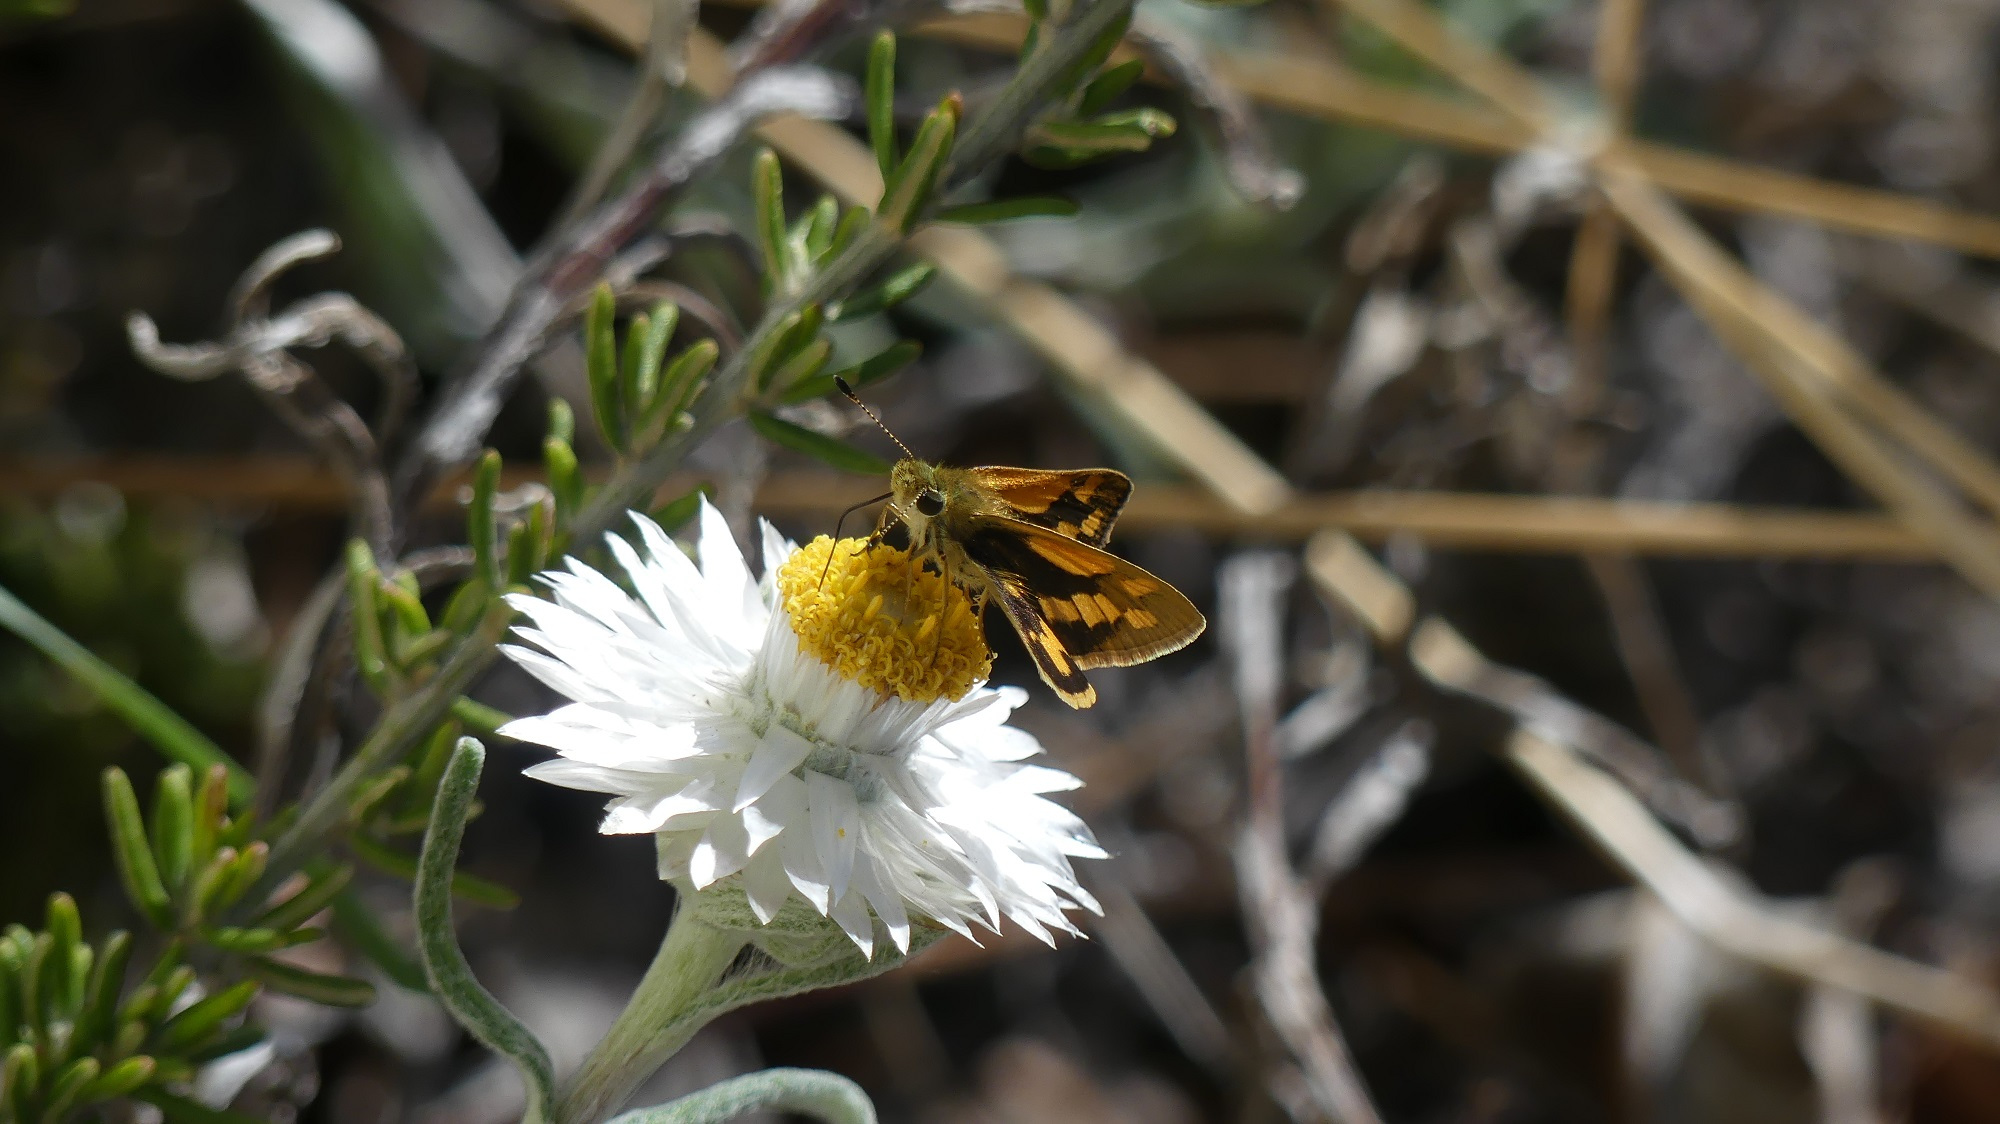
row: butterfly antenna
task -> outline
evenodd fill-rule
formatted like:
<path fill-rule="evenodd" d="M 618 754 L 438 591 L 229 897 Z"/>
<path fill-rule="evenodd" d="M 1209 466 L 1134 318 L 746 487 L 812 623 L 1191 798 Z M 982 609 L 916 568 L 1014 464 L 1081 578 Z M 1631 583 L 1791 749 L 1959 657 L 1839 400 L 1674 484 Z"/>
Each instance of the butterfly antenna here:
<path fill-rule="evenodd" d="M 918 459 L 912 451 L 886 425 L 874 411 L 861 400 L 851 386 L 843 378 L 836 376 L 834 382 L 837 389 L 847 398 L 860 409 L 904 452 L 905 456 L 913 460 Z"/>

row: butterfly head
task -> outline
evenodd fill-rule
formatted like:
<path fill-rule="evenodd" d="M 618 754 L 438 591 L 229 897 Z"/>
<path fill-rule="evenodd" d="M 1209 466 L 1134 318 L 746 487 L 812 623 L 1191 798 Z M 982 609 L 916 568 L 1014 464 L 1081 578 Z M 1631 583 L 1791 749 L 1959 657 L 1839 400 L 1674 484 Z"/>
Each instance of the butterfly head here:
<path fill-rule="evenodd" d="M 937 466 L 915 458 L 904 458 L 895 465 L 891 473 L 891 505 L 918 537 L 931 520 L 943 514 L 948 504 L 947 483 L 941 479 L 943 473 Z"/>

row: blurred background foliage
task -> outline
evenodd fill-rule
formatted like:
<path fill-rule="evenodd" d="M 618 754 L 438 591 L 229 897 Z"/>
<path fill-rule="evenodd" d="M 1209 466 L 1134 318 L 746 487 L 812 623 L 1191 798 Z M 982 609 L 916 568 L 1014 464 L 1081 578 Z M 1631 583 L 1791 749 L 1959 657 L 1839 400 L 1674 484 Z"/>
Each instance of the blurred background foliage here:
<path fill-rule="evenodd" d="M 265 661 L 340 545 L 339 504 L 314 487 L 244 487 L 304 451 L 237 380 L 176 384 L 142 370 L 125 345 L 124 315 L 144 308 L 172 340 L 209 337 L 237 272 L 271 241 L 311 225 L 343 232 L 345 253 L 287 284 L 350 290 L 404 333 L 433 384 L 497 310 L 519 256 L 544 234 L 625 96 L 632 66 L 613 43 L 540 0 L 97 0 L 81 5 L 12 0 L 0 17 L 0 583 L 247 760 Z M 1291 593 L 1287 697 L 1352 711 L 1292 763 L 1296 846 L 1330 794 L 1412 717 L 1432 724 L 1430 771 L 1397 824 L 1326 900 L 1319 966 L 1370 1087 L 1391 1120 L 1830 1121 L 1795 1030 L 1809 996 L 1687 940 L 1646 963 L 1680 965 L 1665 1071 L 1630 1055 L 1635 969 L 1619 956 L 1658 914 L 1486 753 L 1478 719 L 1410 704 L 1401 669 L 1372 665 L 1353 627 L 1302 588 Z M 1080 172 L 1003 165 L 995 192 L 1070 194 L 1077 218 L 1023 220 L 993 231 L 1018 274 L 1055 283 L 1301 485 L 1542 493 L 1553 392 L 1520 352 L 1450 344 L 1458 220 L 1490 217 L 1495 160 L 1434 151 L 1364 127 L 1267 113 L 1277 151 L 1308 183 L 1296 207 L 1276 213 L 1238 198 L 1201 130 Z M 898 1121 L 1275 1120 L 1273 1100 L 1232 1054 L 1260 1051 L 1240 977 L 1247 943 L 1228 880 L 1227 826 L 1242 792 L 1218 646 L 1207 640 L 1174 661 L 1102 678 L 1103 704 L 1076 716 L 1039 697 L 1024 721 L 1095 786 L 1080 797 L 1119 859 L 1109 866 L 1238 1040 L 1207 1057 L 1112 939 L 940 960 L 850 991 L 795 1000 L 718 1026 L 663 1074 L 653 1100 L 761 1062 L 825 1066 L 856 1076 Z M 1725 852 L 1765 893 L 1826 898 L 1843 885 L 1886 884 L 1880 942 L 1990 983 L 2000 974 L 2000 608 L 1939 565 L 1738 558 L 1652 559 L 1642 567 L 1698 750 L 1747 812 L 1747 833 Z M 1647 8 L 1636 133 L 1781 169 L 1993 210 L 2000 206 L 1994 71 L 2000 8 L 1971 0 L 1658 0 Z M 469 919 L 468 952 L 509 1003 L 573 1061 L 637 975 L 670 909 L 644 846 L 596 839 L 592 802 L 518 781 L 526 755 L 501 745 L 468 843 L 470 867 L 520 891 L 522 908 Z M 1626 497 L 1858 509 L 1869 504 L 1651 269 L 1628 254 L 1615 279 L 1601 491 Z M 1704 228 L 1985 450 L 2000 444 L 2000 364 L 1992 340 L 1939 321 L 1948 298 L 2000 309 L 1991 263 L 1836 234 L 1794 220 L 1702 213 Z M 926 357 L 872 395 L 906 442 L 941 461 L 1062 466 L 1112 460 L 1160 488 L 1166 467 L 1059 382 L 978 303 L 939 284 L 893 314 Z M 118 912 L 94 779 L 108 763 L 150 777 L 149 753 L 80 688 L 9 637 L 0 642 L 0 922 L 36 918 L 49 891 L 72 891 L 93 924 Z M 507 1078 L 421 997 L 385 987 L 377 1006 L 350 1018 L 272 1008 L 284 1062 L 245 1095 L 254 1111 L 320 1120 L 501 1121 L 515 1105 Z M 1662 741 L 1585 569 L 1573 555 L 1438 549 L 1399 534 L 1382 551 L 1390 567 L 1494 659 L 1532 671 L 1581 703 Z M 1310 4 L 1277 0 L 1257 10 L 1157 8 L 1210 44 L 1339 60 L 1361 74 L 1435 94 L 1453 86 L 1375 30 Z M 2000 1121 L 2000 1069 L 1990 1055 L 1900 1022 L 1877 1040 L 1882 1120 Z M 1449 0 L 1436 8 L 1545 75 L 1560 98 L 1590 99 L 1591 0 Z M 1300 436 L 1381 292 L 1435 315 L 1415 357 L 1350 406 L 1345 456 L 1296 459 Z M 1120 535 L 1121 548 L 1211 608 L 1226 539 L 1159 521 Z M 1498 247 L 1498 266 L 1557 331 L 1576 222 L 1560 215 Z M 1004 63 L 975 49 L 910 37 L 901 58 L 911 120 L 948 88 L 990 89 Z M 738 319 L 754 319 L 755 277 L 724 246 L 677 257 L 669 274 Z M 806 467 L 732 431 L 701 462 L 739 517 L 764 472 Z M 683 207 L 749 225 L 748 151 L 702 182 Z M 547 390 L 529 387 L 504 412 L 492 440 L 514 463 L 538 457 Z M 365 413 L 376 388 L 360 366 L 334 353 L 314 362 Z M 550 701 L 518 674 L 496 672 L 481 697 L 519 713 Z M 1363 263 L 1355 245 L 1407 209 L 1407 246 Z M 1032 684 L 1032 668 L 997 627 L 998 681 Z M 831 529 L 797 504 L 779 519 L 794 536 Z M 750 17 L 725 6 L 702 16 L 725 39 Z M 865 322 L 845 329 L 863 354 L 890 338 Z M 441 508 L 430 536 L 448 542 L 457 517 Z M 132 494 L 88 477 L 110 463 Z"/>

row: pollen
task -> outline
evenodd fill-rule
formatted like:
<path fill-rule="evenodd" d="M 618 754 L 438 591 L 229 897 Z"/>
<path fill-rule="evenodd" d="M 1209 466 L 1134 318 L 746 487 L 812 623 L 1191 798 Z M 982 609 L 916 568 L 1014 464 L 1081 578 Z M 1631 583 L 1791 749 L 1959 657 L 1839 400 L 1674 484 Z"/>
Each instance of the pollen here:
<path fill-rule="evenodd" d="M 833 540 L 822 535 L 796 551 L 778 572 L 777 586 L 801 648 L 846 678 L 886 695 L 924 704 L 941 698 L 958 699 L 989 675 L 992 659 L 966 593 L 940 575 L 926 570 L 904 550 L 856 539 Z"/>

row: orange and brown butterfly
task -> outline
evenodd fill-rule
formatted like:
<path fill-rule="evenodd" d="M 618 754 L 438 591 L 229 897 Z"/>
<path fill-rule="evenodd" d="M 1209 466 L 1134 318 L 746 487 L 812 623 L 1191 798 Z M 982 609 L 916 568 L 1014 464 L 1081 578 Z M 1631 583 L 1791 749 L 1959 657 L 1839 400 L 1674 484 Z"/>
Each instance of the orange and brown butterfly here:
<path fill-rule="evenodd" d="M 1130 478 L 1111 469 L 1052 471 L 997 466 L 962 468 L 939 466 L 908 455 L 893 466 L 885 516 L 906 525 L 913 554 L 927 554 L 980 604 L 997 602 L 1049 686 L 1070 706 L 1085 709 L 1096 702 L 1096 692 L 1083 673 L 1086 669 L 1137 665 L 1184 648 L 1204 631 L 1206 620 L 1187 597 L 1163 580 L 1105 550 L 1114 521 L 1132 492 Z M 861 405 L 844 383 L 841 391 Z"/>

